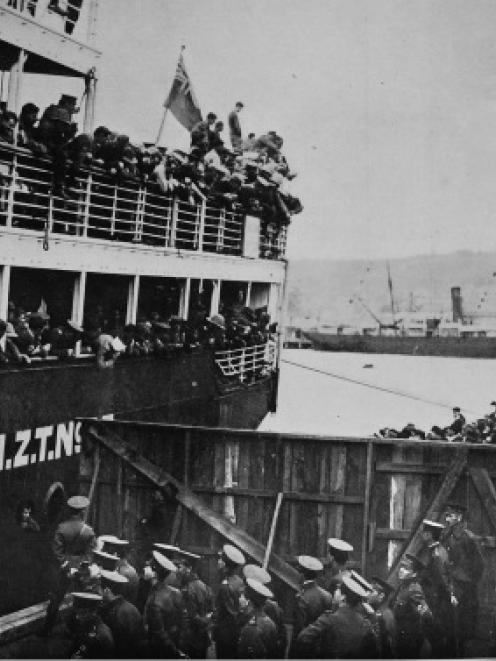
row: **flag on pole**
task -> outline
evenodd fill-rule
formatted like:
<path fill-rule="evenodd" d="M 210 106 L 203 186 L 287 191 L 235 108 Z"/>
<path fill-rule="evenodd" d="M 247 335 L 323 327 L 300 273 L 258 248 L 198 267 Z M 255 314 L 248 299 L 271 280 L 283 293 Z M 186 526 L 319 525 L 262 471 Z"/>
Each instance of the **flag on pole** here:
<path fill-rule="evenodd" d="M 182 53 L 181 51 L 179 58 L 173 82 L 168 96 L 164 104 L 165 108 L 169 109 L 180 123 L 189 131 L 198 122 L 202 120 L 201 111 L 196 97 L 192 88 L 191 82 L 185 67 Z"/>

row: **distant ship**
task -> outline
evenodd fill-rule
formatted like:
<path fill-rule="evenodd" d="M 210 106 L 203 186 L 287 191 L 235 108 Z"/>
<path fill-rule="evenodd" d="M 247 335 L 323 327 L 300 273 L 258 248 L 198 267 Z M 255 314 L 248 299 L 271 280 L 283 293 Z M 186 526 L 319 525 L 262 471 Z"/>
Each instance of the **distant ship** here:
<path fill-rule="evenodd" d="M 477 323 L 466 323 L 463 313 L 461 291 L 460 287 L 451 287 L 452 320 L 444 320 L 440 317 L 424 317 L 418 313 L 408 319 L 396 320 L 389 324 L 383 324 L 372 312 L 360 298 L 355 297 L 375 319 L 378 325 L 359 328 L 345 325 L 327 326 L 302 331 L 303 335 L 311 341 L 315 350 L 368 353 L 481 358 L 496 358 L 496 325 Z"/>

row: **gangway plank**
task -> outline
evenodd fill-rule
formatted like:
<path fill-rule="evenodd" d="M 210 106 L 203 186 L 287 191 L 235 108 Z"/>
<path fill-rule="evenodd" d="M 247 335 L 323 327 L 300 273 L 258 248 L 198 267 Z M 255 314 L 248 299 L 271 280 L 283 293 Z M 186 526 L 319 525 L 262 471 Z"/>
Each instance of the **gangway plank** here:
<path fill-rule="evenodd" d="M 115 433 L 90 426 L 88 430 L 88 436 L 99 443 L 119 457 L 135 470 L 150 481 L 156 486 L 170 494 L 171 486 L 175 489 L 174 496 L 180 504 L 195 514 L 212 528 L 249 555 L 253 559 L 262 564 L 264 560 L 266 550 L 264 545 L 243 530 L 209 507 L 205 503 L 180 481 L 163 469 L 147 459 L 136 451 Z M 295 590 L 299 590 L 299 575 L 297 571 L 277 555 L 272 553 L 269 565 L 270 570 L 289 587 Z"/>

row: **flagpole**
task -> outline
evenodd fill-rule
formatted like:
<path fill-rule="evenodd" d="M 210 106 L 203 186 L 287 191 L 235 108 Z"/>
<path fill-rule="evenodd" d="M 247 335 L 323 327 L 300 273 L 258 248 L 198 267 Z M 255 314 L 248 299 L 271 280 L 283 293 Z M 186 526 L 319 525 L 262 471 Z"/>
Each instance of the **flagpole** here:
<path fill-rule="evenodd" d="M 168 106 L 165 106 L 163 115 L 161 121 L 157 136 L 155 143 L 155 146 L 159 146 L 158 145 L 161 139 L 167 115 L 169 109 Z M 180 50 L 179 59 L 185 49 L 185 45 L 182 45 Z"/>

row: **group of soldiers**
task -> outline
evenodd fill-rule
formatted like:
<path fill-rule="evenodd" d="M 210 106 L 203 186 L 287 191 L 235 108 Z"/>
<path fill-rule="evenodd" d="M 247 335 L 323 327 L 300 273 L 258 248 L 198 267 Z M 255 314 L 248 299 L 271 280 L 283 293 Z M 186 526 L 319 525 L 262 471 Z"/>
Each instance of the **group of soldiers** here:
<path fill-rule="evenodd" d="M 496 443 L 496 401 L 492 400 L 490 404 L 493 410 L 482 417 L 468 423 L 459 406 L 453 407 L 453 418 L 450 424 L 444 427 L 436 425 L 432 426 L 431 430 L 427 433 L 418 427 L 413 423 L 408 423 L 403 429 L 399 430 L 387 427 L 379 430 L 378 436 L 386 438 L 406 438 L 420 440 L 440 440 L 454 442 L 485 443 Z"/>
<path fill-rule="evenodd" d="M 416 554 L 404 554 L 396 569 L 396 584 L 376 575 L 369 580 L 350 567 L 353 546 L 342 539 L 328 538 L 326 572 L 320 559 L 306 555 L 295 558 L 301 578 L 301 587 L 284 611 L 275 597 L 270 573 L 263 567 L 248 562 L 240 549 L 227 543 L 218 552 L 219 585 L 216 594 L 199 576 L 201 556 L 169 544 L 154 541 L 142 554 L 138 572 L 128 561 L 129 541 L 105 534 L 97 539 L 92 528 L 84 522 L 88 498 L 76 495 L 68 500 L 69 517 L 57 527 L 52 548 L 59 567 L 58 581 L 51 595 L 42 635 L 50 636 L 65 594 L 72 592 L 72 612 L 65 622 L 71 637 L 71 658 L 310 658 L 438 658 L 463 657 L 467 652 L 467 643 L 474 637 L 478 614 L 477 589 L 485 564 L 475 535 L 465 526 L 463 506 L 455 502 L 447 505 L 445 523 L 423 520 L 422 545 Z"/>

